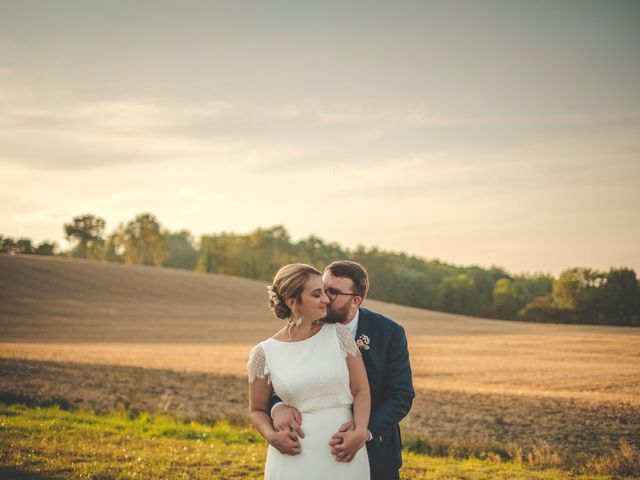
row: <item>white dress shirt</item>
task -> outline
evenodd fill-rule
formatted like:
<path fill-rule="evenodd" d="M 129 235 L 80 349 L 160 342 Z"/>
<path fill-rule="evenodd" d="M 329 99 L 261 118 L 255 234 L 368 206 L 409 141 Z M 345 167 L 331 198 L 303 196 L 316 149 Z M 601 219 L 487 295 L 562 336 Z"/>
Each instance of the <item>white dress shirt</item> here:
<path fill-rule="evenodd" d="M 344 324 L 349 330 L 355 341 L 359 319 L 359 309 L 358 309 L 353 319 L 347 323 Z"/>

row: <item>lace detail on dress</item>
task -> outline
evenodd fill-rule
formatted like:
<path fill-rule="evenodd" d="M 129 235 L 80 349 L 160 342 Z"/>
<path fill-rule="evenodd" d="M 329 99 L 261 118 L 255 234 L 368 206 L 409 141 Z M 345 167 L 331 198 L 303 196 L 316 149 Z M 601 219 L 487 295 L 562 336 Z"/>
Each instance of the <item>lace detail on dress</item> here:
<path fill-rule="evenodd" d="M 256 357 L 265 354 L 265 366 L 268 366 L 268 380 L 277 396 L 288 405 L 297 408 L 301 413 L 331 408 L 352 406 L 353 396 L 350 388 L 348 360 L 338 337 L 335 324 L 324 324 L 319 332 L 305 340 L 294 342 L 283 342 L 270 338 L 258 344 L 264 352 L 255 352 Z M 344 345 L 350 345 L 345 340 Z M 350 340 L 347 333 L 346 340 Z"/>
<path fill-rule="evenodd" d="M 348 328 L 340 323 L 336 323 L 336 332 L 339 344 L 342 352 L 344 356 L 351 355 L 355 356 L 360 352 Z"/>
<path fill-rule="evenodd" d="M 257 345 L 250 351 L 249 358 L 247 365 L 248 371 L 248 377 L 249 383 L 253 383 L 257 379 L 261 379 L 267 377 L 267 381 L 270 382 L 268 368 L 266 364 L 266 360 L 265 353 L 261 345 Z"/>

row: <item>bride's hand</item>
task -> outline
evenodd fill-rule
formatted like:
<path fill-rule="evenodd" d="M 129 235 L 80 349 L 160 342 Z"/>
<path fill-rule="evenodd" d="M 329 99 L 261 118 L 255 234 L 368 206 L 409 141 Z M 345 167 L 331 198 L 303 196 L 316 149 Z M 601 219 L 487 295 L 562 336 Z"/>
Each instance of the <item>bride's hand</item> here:
<path fill-rule="evenodd" d="M 349 430 L 355 430 L 355 422 L 353 421 L 349 421 L 347 422 L 342 424 L 339 429 L 338 432 L 345 432 Z"/>
<path fill-rule="evenodd" d="M 281 453 L 287 455 L 296 455 L 300 453 L 301 446 L 297 434 L 291 431 L 283 431 L 275 432 L 275 431 L 266 438 L 269 444 L 276 448 Z"/>
<path fill-rule="evenodd" d="M 332 453 L 336 458 L 337 461 L 344 462 L 350 462 L 358 451 L 364 446 L 369 436 L 367 430 L 356 430 L 352 422 L 348 422 L 351 423 L 343 425 L 340 430 L 332 438 L 329 444 L 332 446 Z"/>

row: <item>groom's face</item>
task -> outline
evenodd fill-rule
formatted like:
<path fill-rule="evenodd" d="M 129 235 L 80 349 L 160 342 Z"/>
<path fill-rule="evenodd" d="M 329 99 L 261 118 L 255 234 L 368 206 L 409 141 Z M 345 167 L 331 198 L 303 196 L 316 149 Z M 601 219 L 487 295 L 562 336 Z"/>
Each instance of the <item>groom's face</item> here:
<path fill-rule="evenodd" d="M 326 321 L 330 323 L 343 323 L 351 319 L 355 314 L 358 307 L 353 296 L 337 294 L 332 300 L 332 295 L 329 294 L 330 303 L 327 307 L 327 314 Z M 324 288 L 339 292 L 344 293 L 354 293 L 353 286 L 353 282 L 350 278 L 333 276 L 328 270 L 323 276 Z"/>

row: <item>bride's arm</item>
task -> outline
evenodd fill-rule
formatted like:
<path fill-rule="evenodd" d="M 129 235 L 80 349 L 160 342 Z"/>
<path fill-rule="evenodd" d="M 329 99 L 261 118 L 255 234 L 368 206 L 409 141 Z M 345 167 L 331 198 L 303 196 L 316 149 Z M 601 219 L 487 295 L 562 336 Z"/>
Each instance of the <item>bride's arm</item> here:
<path fill-rule="evenodd" d="M 360 353 L 353 355 L 347 355 L 346 361 L 349 370 L 350 386 L 354 401 L 353 406 L 355 429 L 356 432 L 364 433 L 365 442 L 368 437 L 368 426 L 371 408 L 371 401 L 369 385 L 365 367 Z"/>
<path fill-rule="evenodd" d="M 269 402 L 272 392 L 271 386 L 266 378 L 255 378 L 249 385 L 249 401 L 250 419 L 253 425 L 268 442 L 282 453 L 294 455 L 300 453 L 300 444 L 295 433 L 290 431 L 286 431 L 276 432 L 273 428 L 271 418 L 269 415 Z"/>
<path fill-rule="evenodd" d="M 332 451 L 338 461 L 344 461 L 349 462 L 360 448 L 364 446 L 369 437 L 368 426 L 371 407 L 371 402 L 370 391 L 366 372 L 360 352 L 356 350 L 356 355 L 347 354 L 346 359 L 349 372 L 350 386 L 353 398 L 353 409 L 355 429 L 337 433 L 332 439 L 330 443 L 333 447 Z"/>

